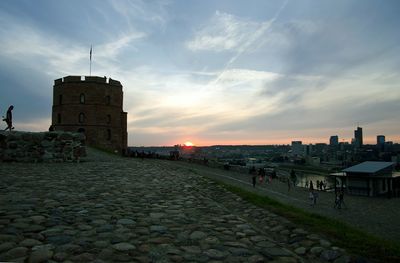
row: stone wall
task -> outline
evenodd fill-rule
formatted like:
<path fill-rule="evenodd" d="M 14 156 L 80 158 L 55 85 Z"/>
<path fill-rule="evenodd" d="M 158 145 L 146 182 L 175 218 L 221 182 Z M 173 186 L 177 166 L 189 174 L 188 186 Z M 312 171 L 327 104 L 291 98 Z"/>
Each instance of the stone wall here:
<path fill-rule="evenodd" d="M 58 131 L 48 132 L 24 132 L 14 131 L 10 132 L 0 131 L 0 162 L 66 162 L 79 161 L 81 158 L 86 156 L 85 141 L 85 135 L 81 133 L 75 133 Z"/>

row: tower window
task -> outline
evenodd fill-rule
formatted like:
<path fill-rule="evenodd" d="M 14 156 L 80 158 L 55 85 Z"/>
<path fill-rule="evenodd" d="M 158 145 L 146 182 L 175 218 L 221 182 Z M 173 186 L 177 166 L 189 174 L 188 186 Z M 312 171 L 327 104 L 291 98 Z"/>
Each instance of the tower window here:
<path fill-rule="evenodd" d="M 109 129 L 107 129 L 107 140 L 111 140 L 111 130 Z"/>
<path fill-rule="evenodd" d="M 111 116 L 109 113 L 107 116 L 107 124 L 110 124 L 111 122 Z"/>
<path fill-rule="evenodd" d="M 85 103 L 85 96 L 82 92 L 82 94 L 80 94 L 80 103 L 83 104 Z"/>
<path fill-rule="evenodd" d="M 59 105 L 62 105 L 62 101 L 63 97 L 62 95 L 59 95 Z"/>
<path fill-rule="evenodd" d="M 81 123 L 85 122 L 85 117 L 84 113 L 80 113 L 79 116 L 79 123 Z"/>
<path fill-rule="evenodd" d="M 59 112 L 57 115 L 57 123 L 60 124 L 61 122 L 61 115 Z"/>
<path fill-rule="evenodd" d="M 106 96 L 106 105 L 110 105 L 111 103 L 111 98 L 108 94 L 108 96 Z"/>

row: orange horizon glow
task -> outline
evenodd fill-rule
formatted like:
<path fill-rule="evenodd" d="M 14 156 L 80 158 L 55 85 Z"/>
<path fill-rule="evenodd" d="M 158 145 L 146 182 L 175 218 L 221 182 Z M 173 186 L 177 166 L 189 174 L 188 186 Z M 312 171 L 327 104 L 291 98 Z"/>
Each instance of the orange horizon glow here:
<path fill-rule="evenodd" d="M 272 141 L 264 140 L 223 140 L 219 141 L 213 140 L 202 140 L 199 138 L 197 139 L 198 143 L 195 144 L 190 141 L 186 141 L 183 145 L 189 147 L 194 147 L 192 146 L 200 147 L 204 147 L 216 145 L 249 145 L 291 145 L 291 141 L 302 141 L 302 143 L 306 145 L 309 144 L 324 143 L 329 144 L 329 138 L 324 137 L 322 138 L 309 138 L 307 137 L 303 138 L 299 138 L 297 137 L 290 140 L 286 139 L 276 139 Z M 364 144 L 369 144 L 371 145 L 376 144 L 376 137 L 372 136 L 364 136 Z M 400 137 L 387 136 L 385 141 L 393 141 L 394 144 L 400 142 Z M 351 138 L 339 137 L 339 142 L 344 142 L 351 143 Z M 174 145 L 177 143 L 172 143 L 170 145 Z"/>

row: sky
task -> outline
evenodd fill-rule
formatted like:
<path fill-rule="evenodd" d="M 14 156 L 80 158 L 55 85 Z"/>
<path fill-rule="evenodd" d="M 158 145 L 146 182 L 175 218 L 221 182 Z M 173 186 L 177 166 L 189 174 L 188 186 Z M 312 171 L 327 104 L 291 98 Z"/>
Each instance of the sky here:
<path fill-rule="evenodd" d="M 0 110 L 3 116 L 9 105 L 14 104 L 14 125 L 17 130 L 34 131 L 46 131 L 51 123 L 53 80 L 70 75 L 89 75 L 89 49 L 93 44 L 92 75 L 105 76 L 121 81 L 124 93 L 124 111 L 128 112 L 128 146 L 175 145 L 190 141 L 196 145 L 237 144 L 288 144 L 293 140 L 301 140 L 305 143 L 328 142 L 331 135 L 339 135 L 339 141 L 350 141 L 357 126 L 363 127 L 365 143 L 375 143 L 377 134 L 384 134 L 387 140 L 400 142 L 400 2 L 396 0 L 319 0 L 267 0 L 236 1 L 232 0 L 133 0 L 57 0 L 1 0 L 0 5 Z M 4 121 L 0 128 L 5 129 Z"/>

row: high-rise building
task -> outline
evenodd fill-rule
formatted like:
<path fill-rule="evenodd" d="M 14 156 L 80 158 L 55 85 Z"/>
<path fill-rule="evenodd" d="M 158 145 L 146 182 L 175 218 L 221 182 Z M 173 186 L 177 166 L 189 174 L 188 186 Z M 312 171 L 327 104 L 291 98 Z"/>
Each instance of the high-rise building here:
<path fill-rule="evenodd" d="M 330 139 L 330 146 L 337 146 L 339 143 L 339 139 L 337 135 L 333 135 L 335 136 L 331 136 Z"/>
<path fill-rule="evenodd" d="M 302 143 L 302 141 L 293 141 L 291 142 L 292 150 L 292 155 L 297 156 L 295 155 L 299 156 L 303 156 L 304 155 L 304 151 Z"/>
<path fill-rule="evenodd" d="M 380 151 L 384 151 L 385 147 L 385 136 L 383 135 L 377 135 L 377 146 Z"/>
<path fill-rule="evenodd" d="M 357 128 L 354 132 L 354 144 L 356 148 L 361 148 L 363 145 L 363 138 L 362 129 L 361 127 L 357 127 Z"/>
<path fill-rule="evenodd" d="M 377 135 L 377 145 L 384 145 L 385 143 L 385 136 L 383 135 Z"/>

